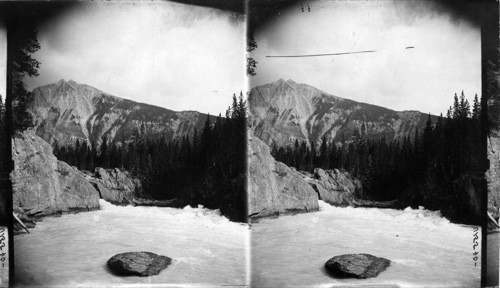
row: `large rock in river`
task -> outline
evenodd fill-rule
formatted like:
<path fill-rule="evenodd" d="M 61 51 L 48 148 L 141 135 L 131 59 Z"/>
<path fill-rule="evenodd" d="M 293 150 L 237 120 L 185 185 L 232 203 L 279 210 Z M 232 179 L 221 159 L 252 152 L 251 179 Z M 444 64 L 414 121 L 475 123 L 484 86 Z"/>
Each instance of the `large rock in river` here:
<path fill-rule="evenodd" d="M 277 161 L 271 156 L 269 147 L 262 141 L 253 135 L 252 131 L 249 129 L 248 142 L 248 184 L 249 214 L 253 217 L 259 217 L 296 211 L 305 211 L 305 212 L 318 210 L 318 195 L 314 190 L 303 178 L 300 173 L 282 163 Z"/>
<path fill-rule="evenodd" d="M 110 271 L 117 275 L 124 276 L 146 276 L 157 275 L 171 264 L 172 259 L 166 256 L 159 255 L 149 252 L 127 252 L 115 255 L 108 260 L 107 264 Z"/>
<path fill-rule="evenodd" d="M 325 265 L 326 270 L 333 276 L 341 278 L 358 278 L 363 279 L 375 277 L 381 272 L 385 270 L 390 265 L 391 261 L 387 259 L 367 254 L 346 254 L 342 255 L 336 256 L 328 260 Z"/>
<path fill-rule="evenodd" d="M 28 215 L 46 215 L 69 211 L 93 210 L 99 208 L 99 195 L 96 189 L 87 180 L 82 172 L 57 159 L 52 152 L 52 147 L 46 142 L 35 134 L 34 130 L 28 130 L 14 137 L 13 142 L 12 156 L 14 161 L 14 169 L 10 176 L 13 186 L 13 198 L 14 212 L 24 211 Z"/>
<path fill-rule="evenodd" d="M 114 204 L 133 204 L 133 199 L 138 196 L 141 196 L 143 190 L 140 178 L 132 176 L 130 172 L 118 168 L 110 169 L 105 169 L 97 167 L 93 176 L 94 177 L 89 177 L 89 180 L 99 192 L 101 198 Z"/>

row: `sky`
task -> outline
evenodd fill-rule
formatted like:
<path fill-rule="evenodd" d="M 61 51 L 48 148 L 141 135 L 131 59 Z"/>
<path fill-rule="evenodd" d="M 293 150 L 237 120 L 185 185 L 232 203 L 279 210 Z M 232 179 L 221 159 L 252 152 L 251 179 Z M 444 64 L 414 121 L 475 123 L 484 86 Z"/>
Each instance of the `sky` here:
<path fill-rule="evenodd" d="M 239 94 L 245 87 L 246 80 L 245 75 L 245 24 L 243 16 L 221 10 L 169 2 L 152 1 L 148 2 L 108 3 L 82 2 L 38 28 L 41 49 L 33 55 L 41 64 L 38 77 L 26 79 L 28 90 L 64 79 L 89 85 L 116 96 L 163 107 L 177 111 L 186 110 L 193 110 L 214 115 L 225 114 L 225 110 L 231 103 L 233 93 Z"/>
<path fill-rule="evenodd" d="M 441 10 L 434 9 L 432 2 L 416 1 L 407 2 L 403 1 L 327 1 L 305 1 L 311 8 L 311 12 L 301 12 L 301 3 L 282 12 L 264 27 L 255 32 L 255 37 L 258 47 L 251 55 L 258 63 L 256 74 L 251 80 L 250 87 L 261 85 L 283 78 L 311 85 L 333 95 L 398 110 L 415 110 L 436 115 L 445 114 L 451 104 L 455 93 L 460 94 L 462 90 L 471 103 L 475 94 L 481 95 L 481 38 L 479 29 L 465 20 Z M 366 50 L 377 50 L 373 53 L 303 58 L 266 58 L 267 55 L 285 55 L 334 53 Z M 410 46 L 416 47 L 412 49 L 404 49 Z"/>

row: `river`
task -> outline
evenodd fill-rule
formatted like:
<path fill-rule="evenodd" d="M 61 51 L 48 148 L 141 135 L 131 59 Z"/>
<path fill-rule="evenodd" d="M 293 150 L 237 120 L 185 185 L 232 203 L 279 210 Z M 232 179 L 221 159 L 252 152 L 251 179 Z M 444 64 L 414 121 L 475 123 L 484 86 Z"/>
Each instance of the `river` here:
<path fill-rule="evenodd" d="M 473 235 L 476 227 L 452 224 L 436 212 L 419 209 L 400 210 L 367 208 L 345 208 L 333 207 L 320 200 L 320 212 L 284 216 L 274 219 L 262 219 L 249 230 L 248 225 L 230 222 L 216 211 L 200 208 L 176 209 L 172 208 L 116 206 L 100 199 L 101 210 L 53 217 L 44 218 L 29 234 L 15 235 L 15 271 L 18 286 L 101 287 L 123 285 L 131 287 L 156 286 L 216 287 L 246 285 L 250 280 L 247 271 L 248 239 L 251 231 L 251 282 L 254 287 L 337 287 L 353 285 L 368 287 L 480 287 L 480 257 L 474 261 L 472 252 L 480 250 L 480 245 L 473 250 Z M 367 253 L 391 259 L 391 266 L 375 278 L 362 280 L 352 279 L 334 279 L 327 275 L 323 268 L 324 263 L 331 257 L 346 253 Z M 106 261 L 115 254 L 129 251 L 148 251 L 168 256 L 175 259 L 172 265 L 158 275 L 150 277 L 116 277 L 106 270 Z"/>
<path fill-rule="evenodd" d="M 15 235 L 15 275 L 18 286 L 28 286 L 101 287 L 121 285 L 136 287 L 143 287 L 147 284 L 164 287 L 166 283 L 175 287 L 183 286 L 198 287 L 242 285 L 248 283 L 247 274 L 247 252 L 249 227 L 245 224 L 231 222 L 214 210 L 187 207 L 183 209 L 151 207 L 116 206 L 100 199 L 101 210 L 46 218 L 27 234 Z M 107 271 L 106 262 L 112 255 L 129 251 L 148 251 L 174 258 L 173 264 L 156 276 L 148 277 L 117 277 Z"/>
<path fill-rule="evenodd" d="M 320 200 L 320 211 L 311 213 L 284 216 L 274 219 L 264 219 L 252 224 L 251 238 L 252 248 L 251 259 L 252 267 L 251 282 L 253 287 L 354 287 L 430 287 L 480 287 L 480 257 L 474 261 L 473 251 L 480 251 L 480 246 L 473 248 L 473 232 L 477 229 L 479 238 L 476 242 L 481 243 L 481 231 L 480 227 L 453 224 L 436 212 L 428 211 L 424 209 L 410 209 L 402 210 L 369 208 L 333 207 Z M 375 278 L 367 279 L 334 279 L 327 275 L 323 268 L 325 262 L 331 257 L 347 253 L 367 253 L 386 258 L 392 261 L 391 266 Z"/>

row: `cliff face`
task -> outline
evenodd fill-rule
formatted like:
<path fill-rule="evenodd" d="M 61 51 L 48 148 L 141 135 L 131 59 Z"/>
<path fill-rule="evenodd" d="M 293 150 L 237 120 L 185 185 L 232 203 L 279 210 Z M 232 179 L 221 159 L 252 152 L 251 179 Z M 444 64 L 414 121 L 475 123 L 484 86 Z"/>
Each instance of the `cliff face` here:
<path fill-rule="evenodd" d="M 490 126 L 490 133 L 488 136 L 487 148 L 488 158 L 490 166 L 486 173 L 486 176 L 488 188 L 488 210 L 496 219 L 500 216 L 499 212 L 500 204 L 500 91 L 500 79 L 499 72 L 495 70 L 495 73 L 491 72 L 488 77 L 493 79 L 490 80 L 492 87 L 489 91 L 492 91 L 488 100 L 488 115 Z"/>
<path fill-rule="evenodd" d="M 318 210 L 318 195 L 308 183 L 303 178 L 300 173 L 280 162 L 275 161 L 271 154 L 268 146 L 249 131 L 248 140 L 248 188 L 249 214 L 252 217 L 260 217 L 295 211 L 301 211 L 308 212 Z"/>
<path fill-rule="evenodd" d="M 316 167 L 313 174 L 306 172 L 301 172 L 302 176 L 318 194 L 319 199 L 334 206 L 356 206 L 356 194 L 361 192 L 362 188 L 361 182 L 357 179 L 353 177 L 347 172 L 336 169 L 332 170 L 324 170 Z"/>
<path fill-rule="evenodd" d="M 495 218 L 499 218 L 500 196 L 500 136 L 495 133 L 497 135 L 491 135 L 488 139 L 488 157 L 490 162 L 490 166 L 486 173 L 486 177 L 488 185 L 488 210 Z"/>
<path fill-rule="evenodd" d="M 133 176 L 129 172 L 117 168 L 113 169 L 105 169 L 97 167 L 94 174 L 88 177 L 89 180 L 97 190 L 101 198 L 114 204 L 122 205 L 133 204 L 133 199 L 141 195 L 143 193 L 141 180 Z"/>
<path fill-rule="evenodd" d="M 487 151 L 489 163 L 489 168 L 486 172 L 486 176 L 488 191 L 488 204 L 487 208 L 494 218 L 498 219 L 500 215 L 499 208 L 500 210 L 500 73 L 498 70 L 498 59 L 493 59 L 494 61 L 488 63 L 487 71 L 488 83 L 487 89 L 488 95 L 487 103 L 489 127 L 490 129 L 487 141 Z"/>
<path fill-rule="evenodd" d="M 93 210 L 99 208 L 99 195 L 97 190 L 88 182 L 83 173 L 63 162 L 56 159 L 52 152 L 51 146 L 41 138 L 35 135 L 35 131 L 29 130 L 20 135 L 14 137 L 12 155 L 14 162 L 14 169 L 10 176 L 13 186 L 13 193 L 14 211 L 23 211 L 30 215 L 46 215 L 75 210 Z"/>
<path fill-rule="evenodd" d="M 78 139 L 82 141 L 100 143 L 103 136 L 106 136 L 108 140 L 131 140 L 138 136 L 143 124 L 145 133 L 150 139 L 164 136 L 167 140 L 193 134 L 195 129 L 201 130 L 206 119 L 206 115 L 195 111 L 186 111 L 178 112 L 113 96 L 91 86 L 70 81 L 61 80 L 55 83 L 33 89 L 34 100 L 30 105 L 30 111 L 34 115 L 36 134 L 51 144 L 55 141 L 61 146 L 72 144 Z"/>
<path fill-rule="evenodd" d="M 365 122 L 367 138 L 378 138 L 384 135 L 388 140 L 414 134 L 416 128 L 420 129 L 424 127 L 428 115 L 415 111 L 407 111 L 399 112 L 378 106 L 358 102 L 331 95 L 306 84 L 298 84 L 291 80 L 285 81 L 281 79 L 275 82 L 252 88 L 248 100 L 248 104 L 251 116 L 249 121 L 256 136 L 269 145 L 274 142 L 279 146 L 293 145 L 296 139 L 319 145 L 323 136 L 329 141 L 341 142 L 342 138 L 349 140 L 356 128 L 360 129 Z M 434 123 L 437 120 L 432 115 Z"/>

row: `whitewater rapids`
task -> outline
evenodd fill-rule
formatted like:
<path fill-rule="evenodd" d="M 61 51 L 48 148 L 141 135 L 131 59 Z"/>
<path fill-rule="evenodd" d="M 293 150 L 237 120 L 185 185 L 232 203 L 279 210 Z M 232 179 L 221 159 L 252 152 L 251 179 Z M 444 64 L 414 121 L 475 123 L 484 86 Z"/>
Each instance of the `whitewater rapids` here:
<path fill-rule="evenodd" d="M 480 246 L 473 248 L 474 230 L 478 231 L 477 243 L 481 243 L 481 231 L 478 227 L 453 224 L 436 212 L 419 209 L 394 210 L 390 209 L 334 207 L 320 201 L 320 211 L 280 217 L 275 219 L 262 219 L 249 230 L 248 225 L 230 222 L 216 211 L 200 208 L 173 209 L 175 208 L 115 206 L 100 199 L 101 210 L 46 218 L 27 234 L 15 235 L 15 270 L 17 286 L 80 287 L 142 287 L 146 286 L 169 287 L 212 287 L 249 285 L 250 280 L 253 287 L 480 287 L 480 256 L 474 261 L 473 251 L 480 251 Z M 346 253 L 367 253 L 392 260 L 391 266 L 374 279 L 335 279 L 327 275 L 322 266 L 330 257 Z M 174 258 L 174 263 L 155 277 L 117 277 L 107 271 L 106 262 L 112 255 L 129 251 L 148 251 Z M 248 258 L 249 233 L 251 233 L 251 263 Z M 247 269 L 250 262 L 250 274 Z"/>
<path fill-rule="evenodd" d="M 27 234 L 15 235 L 15 275 L 17 286 L 80 287 L 113 287 L 117 286 L 142 287 L 146 286 L 177 287 L 181 286 L 198 287 L 243 285 L 247 283 L 247 268 L 248 225 L 231 222 L 214 210 L 187 207 L 183 209 L 151 207 L 116 206 L 100 199 L 101 210 L 46 218 Z M 156 276 L 146 277 L 117 277 L 108 272 L 106 265 L 107 260 L 115 254 L 130 251 L 147 251 L 173 258 L 173 264 Z"/>
<path fill-rule="evenodd" d="M 481 250 L 481 227 L 460 225 L 451 223 L 437 212 L 409 208 L 403 210 L 369 208 L 333 207 L 320 200 L 320 211 L 311 213 L 284 216 L 274 219 L 263 219 L 252 225 L 251 238 L 252 251 L 251 256 L 252 270 L 251 283 L 253 287 L 469 287 L 480 287 L 481 261 L 480 252 L 475 262 L 473 253 Z M 323 267 L 326 261 L 333 256 L 348 253 L 366 253 L 392 260 L 391 266 L 374 278 L 366 279 L 334 279 L 327 274 Z M 473 250 L 474 231 L 478 231 L 477 247 Z"/>

